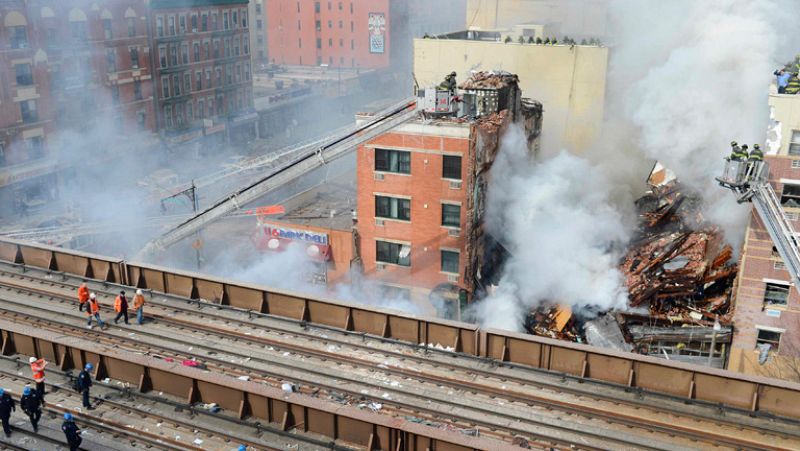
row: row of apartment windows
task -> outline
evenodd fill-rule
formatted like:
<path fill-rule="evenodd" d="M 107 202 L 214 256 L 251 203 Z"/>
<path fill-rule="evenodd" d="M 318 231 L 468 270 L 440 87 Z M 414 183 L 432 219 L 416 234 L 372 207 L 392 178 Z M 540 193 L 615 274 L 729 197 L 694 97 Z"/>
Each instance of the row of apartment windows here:
<path fill-rule="evenodd" d="M 382 149 L 375 149 L 375 171 L 396 173 L 403 174 L 411 174 L 411 152 L 405 151 Z M 442 176 L 443 178 L 455 180 L 461 180 L 461 156 L 443 155 Z"/>
<path fill-rule="evenodd" d="M 191 61 L 189 43 L 164 45 L 160 45 L 158 49 L 159 53 L 159 67 L 164 68 L 193 63 L 225 57 L 226 58 L 243 55 L 249 55 L 249 38 L 245 35 L 240 36 L 228 37 L 223 39 L 205 40 L 203 42 L 195 41 L 191 44 Z"/>
<path fill-rule="evenodd" d="M 199 70 L 194 72 L 194 80 L 193 80 L 191 71 L 180 74 L 161 76 L 162 98 L 176 97 L 183 95 L 189 95 L 190 93 L 223 86 L 250 80 L 251 75 L 249 62 L 243 63 L 229 64 L 222 67 L 214 67 L 214 83 L 212 84 L 212 68 L 205 68 L 205 71 Z M 203 81 L 203 74 L 205 74 L 205 84 Z"/>
<path fill-rule="evenodd" d="M 322 32 L 322 24 L 320 20 L 315 20 L 315 28 L 317 32 Z M 344 29 L 344 22 L 340 19 L 338 22 L 338 29 Z M 333 28 L 333 21 L 328 19 L 327 26 L 328 30 Z M 350 21 L 350 29 L 351 33 L 354 33 L 354 21 Z M 298 30 L 302 30 L 301 26 L 302 22 L 298 20 L 297 24 L 298 26 Z"/>
<path fill-rule="evenodd" d="M 8 27 L 9 41 L 10 48 L 15 49 L 21 49 L 28 48 L 27 26 L 22 25 Z M 69 23 L 71 38 L 77 42 L 85 42 L 88 38 L 86 22 L 82 21 L 70 21 Z M 114 37 L 112 19 L 102 19 L 103 36 L 105 40 L 112 40 Z M 125 19 L 127 27 L 127 37 L 135 37 L 137 33 L 137 18 L 130 17 Z M 48 46 L 53 46 L 57 45 L 56 29 L 52 28 L 46 28 L 45 33 Z"/>
<path fill-rule="evenodd" d="M 117 64 L 117 53 L 116 49 L 107 49 L 106 59 L 107 65 L 107 71 L 110 73 L 117 72 L 118 69 Z M 131 64 L 131 69 L 137 69 L 140 67 L 139 62 L 139 53 L 138 48 L 134 47 L 129 48 L 129 52 Z"/>
<path fill-rule="evenodd" d="M 316 1 L 314 6 L 315 10 L 315 13 L 319 14 L 321 11 L 321 3 Z M 338 1 L 338 10 L 343 12 L 343 3 Z M 328 11 L 332 11 L 332 2 L 327 2 L 327 7 Z M 352 1 L 349 5 L 349 11 L 352 15 L 353 11 L 353 5 Z M 297 2 L 297 12 L 300 13 L 300 2 Z"/>
<path fill-rule="evenodd" d="M 216 115 L 221 115 L 225 113 L 225 96 L 219 94 L 214 97 L 210 96 L 197 99 L 195 104 L 195 99 L 190 99 L 183 103 L 178 103 L 174 105 L 164 105 L 164 111 L 165 126 L 170 129 L 179 128 L 190 123 L 196 119 L 210 118 Z M 247 99 L 251 97 L 251 93 L 246 90 L 242 92 L 227 95 L 227 110 L 229 113 L 242 110 L 250 104 Z"/>
<path fill-rule="evenodd" d="M 183 14 L 162 16 L 160 15 L 156 17 L 156 32 L 158 37 L 182 35 L 188 33 L 193 33 L 224 30 L 244 29 L 248 29 L 247 18 L 247 10 L 228 9 L 222 11 L 220 20 L 220 16 L 217 11 L 210 12 L 194 13 L 190 15 Z"/>
<path fill-rule="evenodd" d="M 411 199 L 398 198 L 387 196 L 375 196 L 375 218 L 391 219 L 411 221 Z M 460 205 L 454 204 L 443 203 L 441 211 L 441 225 L 447 227 L 460 227 Z"/>
<path fill-rule="evenodd" d="M 322 38 L 316 38 L 316 49 L 322 49 Z M 333 47 L 333 39 L 329 37 L 328 42 L 328 46 L 329 48 Z M 351 50 L 355 50 L 354 43 L 355 42 L 352 38 L 350 41 L 350 46 Z M 344 40 L 340 38 L 339 41 L 339 46 L 340 48 L 344 47 Z M 298 48 L 302 48 L 302 39 L 298 37 Z M 343 63 L 343 57 L 342 60 Z"/>
<path fill-rule="evenodd" d="M 386 263 L 400 266 L 411 267 L 411 250 L 410 245 L 384 241 L 376 240 L 376 261 L 380 263 Z M 440 250 L 440 270 L 443 272 L 457 274 L 459 273 L 459 266 L 460 254 L 458 251 L 444 250 Z"/>

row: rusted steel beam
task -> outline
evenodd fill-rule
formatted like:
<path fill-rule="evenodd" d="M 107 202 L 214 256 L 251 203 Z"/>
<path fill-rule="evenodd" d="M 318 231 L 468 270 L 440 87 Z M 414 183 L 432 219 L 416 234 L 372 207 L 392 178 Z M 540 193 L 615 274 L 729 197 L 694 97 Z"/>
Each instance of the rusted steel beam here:
<path fill-rule="evenodd" d="M 90 362 L 96 366 L 96 378 L 109 378 L 130 383 L 145 391 L 157 391 L 184 398 L 189 402 L 215 403 L 223 408 L 239 414 L 272 422 L 280 422 L 285 430 L 297 428 L 305 432 L 315 433 L 349 444 L 371 449 L 395 449 L 399 436 L 412 437 L 417 441 L 429 444 L 426 448 L 464 451 L 500 449 L 507 445 L 501 442 L 426 426 L 401 419 L 294 393 L 288 394 L 277 388 L 216 373 L 210 373 L 190 367 L 99 345 L 89 340 L 44 330 L 36 330 L 0 318 L 0 335 L 5 352 L 31 355 L 37 349 L 46 347 L 57 350 L 57 355 L 71 355 L 71 361 L 61 360 L 66 369 L 77 369 Z"/>

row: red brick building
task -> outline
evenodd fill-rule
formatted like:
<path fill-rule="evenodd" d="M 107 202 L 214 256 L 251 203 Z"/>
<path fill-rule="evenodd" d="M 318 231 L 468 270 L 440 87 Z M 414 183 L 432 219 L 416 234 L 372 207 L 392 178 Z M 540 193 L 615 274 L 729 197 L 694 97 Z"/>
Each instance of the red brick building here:
<path fill-rule="evenodd" d="M 212 144 L 223 140 L 226 135 L 236 140 L 255 136 L 257 115 L 253 109 L 250 46 L 250 27 L 247 0 L 150 0 L 150 21 L 152 29 L 152 47 L 155 53 L 155 77 L 158 125 L 168 144 L 178 144 L 202 138 Z"/>
<path fill-rule="evenodd" d="M 92 129 L 96 139 L 115 138 L 120 135 L 149 134 L 155 130 L 145 8 L 143 0 L 113 0 L 99 3 L 87 0 L 62 1 L 54 0 L 19 0 L 0 3 L 0 16 L 3 21 L 0 69 L 3 82 L 0 100 L 0 202 L 10 211 L 21 202 L 29 206 L 57 198 L 56 173 L 60 146 L 56 132 L 71 129 L 82 131 Z"/>
<path fill-rule="evenodd" d="M 343 1 L 309 0 L 273 0 L 264 5 L 267 41 L 267 55 L 271 63 L 289 65 L 326 65 L 336 67 L 384 68 L 389 66 L 390 54 L 390 27 L 389 0 L 347 0 Z"/>
<path fill-rule="evenodd" d="M 478 118 L 472 121 L 448 117 L 411 121 L 360 146 L 357 158 L 358 207 L 357 211 L 361 261 L 364 274 L 384 284 L 394 296 L 398 292 L 420 303 L 428 300 L 445 317 L 456 317 L 471 295 L 481 290 L 486 280 L 480 280 L 491 272 L 487 265 L 492 259 L 483 228 L 484 201 L 488 182 L 488 172 L 500 147 L 501 132 L 511 121 L 524 120 L 532 152 L 535 147 L 541 123 L 541 105 L 523 100 L 514 75 L 490 77 L 500 79 L 493 87 L 469 81 L 471 88 L 464 92 L 481 93 L 494 100 L 493 105 L 478 112 Z M 431 298 L 439 294 L 444 302 L 438 303 Z"/>

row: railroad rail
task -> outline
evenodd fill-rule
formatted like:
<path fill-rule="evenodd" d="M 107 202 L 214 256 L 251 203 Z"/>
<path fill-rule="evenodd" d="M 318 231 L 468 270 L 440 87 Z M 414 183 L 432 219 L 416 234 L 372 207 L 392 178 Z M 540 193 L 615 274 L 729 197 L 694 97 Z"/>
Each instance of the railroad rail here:
<path fill-rule="evenodd" d="M 609 440 L 608 435 L 591 434 L 591 420 L 624 425 L 629 428 L 640 429 L 639 433 L 649 431 L 667 434 L 680 434 L 686 441 L 682 447 L 699 447 L 698 443 L 712 443 L 733 448 L 770 449 L 784 449 L 793 440 L 797 440 L 797 435 L 780 432 L 797 426 L 776 424 L 772 427 L 748 425 L 746 416 L 735 421 L 716 415 L 716 411 L 686 416 L 681 405 L 669 407 L 660 401 L 654 409 L 653 403 L 637 402 L 634 395 L 626 399 L 616 396 L 597 397 L 598 387 L 568 388 L 563 382 L 551 381 L 548 390 L 562 394 L 572 391 L 578 398 L 585 397 L 585 403 L 564 401 L 563 396 L 533 396 L 523 389 L 533 383 L 542 389 L 541 377 L 522 378 L 508 374 L 498 375 L 494 372 L 461 364 L 460 369 L 482 383 L 477 384 L 447 376 L 457 370 L 458 364 L 435 362 L 447 370 L 437 373 L 428 356 L 416 356 L 402 351 L 393 353 L 381 348 L 382 355 L 376 360 L 358 362 L 352 358 L 338 358 L 338 365 L 359 365 L 372 369 L 385 358 L 412 360 L 416 368 L 415 372 L 392 367 L 392 374 L 399 378 L 420 380 L 456 391 L 459 397 L 471 391 L 489 395 L 484 401 L 495 409 L 503 403 L 524 405 L 575 417 L 571 421 L 573 427 L 585 429 L 585 435 L 594 441 Z M 308 358 L 308 350 L 292 344 L 301 339 L 299 329 L 286 327 L 285 321 L 272 321 L 269 325 L 245 321 L 227 312 L 214 308 L 197 311 L 196 303 L 172 301 L 164 304 L 150 302 L 150 311 L 154 310 L 158 322 L 169 323 L 169 330 L 203 329 L 209 335 L 221 338 L 215 343 L 225 350 L 234 345 L 223 340 L 255 341 L 262 345 L 275 346 L 279 352 L 292 351 L 291 359 Z M 9 281 L 8 276 L 18 276 L 22 279 L 36 280 L 41 284 L 61 288 L 60 304 L 67 303 L 66 309 L 53 308 L 40 301 L 36 305 L 14 311 L 4 306 L 6 317 L 17 314 L 16 322 L 25 323 L 24 315 L 33 315 L 37 309 L 59 314 L 58 318 L 74 317 L 82 319 L 72 306 L 74 290 L 81 279 L 60 276 L 51 272 L 28 269 L 24 275 L 6 270 L 0 284 L 18 291 L 25 291 L 41 299 L 60 295 L 51 291 L 23 286 L 21 280 Z M 375 344 L 356 346 L 343 339 L 316 336 L 329 346 L 335 342 L 338 354 L 363 355 L 365 347 L 374 351 Z M 287 336 L 281 341 L 273 338 L 257 337 L 230 331 L 248 327 L 248 322 L 254 333 L 261 326 Z M 108 300 L 118 291 L 109 285 L 106 289 L 100 281 L 91 288 Z M 546 444 L 565 445 L 546 434 L 541 435 L 545 442 L 535 441 L 529 444 Z M 636 447 L 644 438 L 625 443 L 617 441 L 611 446 L 630 448 Z M 67 333 L 64 327 L 73 329 L 72 335 L 79 336 L 84 332 L 78 327 L 61 324 L 59 333 Z M 199 340 L 190 339 L 183 342 L 183 347 L 199 349 L 202 345 Z M 659 444 L 651 435 L 649 449 L 671 449 L 663 443 Z M 626 416 L 615 411 L 624 411 L 625 404 L 634 404 L 635 414 Z M 336 361 L 336 356 L 317 350 L 318 358 Z M 178 311 L 187 317 L 194 316 L 194 321 L 180 320 L 175 317 Z M 235 371 L 235 366 L 224 365 L 230 356 L 221 360 L 226 371 Z M 170 356 L 176 359 L 182 357 L 179 350 L 172 349 Z M 130 328 L 137 334 L 146 333 L 147 328 Z M 120 331 L 115 340 L 124 339 L 127 333 Z M 692 425 L 699 421 L 705 422 L 705 429 Z M 776 436 L 765 442 L 763 432 Z M 455 358 L 449 353 L 443 353 L 447 360 Z M 2 296 L 7 305 L 10 296 L 6 294 Z M 315 381 L 309 381 L 309 386 L 320 386 Z M 208 325 L 212 320 L 218 324 L 214 328 Z M 36 324 L 42 325 L 42 319 L 37 319 Z M 246 355 L 238 355 L 238 359 L 243 359 Z M 101 337 L 96 337 L 97 342 L 102 342 Z M 218 327 L 224 324 L 228 329 Z M 33 272 L 41 272 L 38 277 Z M 351 390 L 351 395 L 359 393 Z"/>

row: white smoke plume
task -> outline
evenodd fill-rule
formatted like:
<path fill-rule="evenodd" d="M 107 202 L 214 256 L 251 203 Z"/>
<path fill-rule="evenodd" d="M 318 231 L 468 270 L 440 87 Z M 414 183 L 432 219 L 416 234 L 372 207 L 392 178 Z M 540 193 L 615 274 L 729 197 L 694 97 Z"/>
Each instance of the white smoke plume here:
<path fill-rule="evenodd" d="M 749 207 L 737 205 L 730 193 L 716 185 L 714 178 L 720 172 L 731 141 L 763 145 L 769 120 L 767 96 L 773 72 L 800 50 L 797 29 L 791 22 L 800 8 L 797 2 L 774 0 L 659 1 L 655 0 L 617 0 L 609 3 L 610 56 L 606 120 L 602 137 L 584 159 L 543 148 L 544 160 L 532 167 L 521 155 L 525 150 L 517 130 L 511 129 L 504 138 L 501 154 L 493 169 L 489 193 L 489 231 L 495 236 L 502 236 L 511 254 L 497 292 L 476 306 L 477 318 L 484 326 L 520 330 L 527 310 L 547 301 L 578 307 L 625 308 L 628 298 L 617 264 L 634 222 L 631 201 L 641 193 L 648 170 L 656 159 L 674 171 L 683 183 L 703 197 L 705 218 L 721 227 L 728 241 L 737 246 L 742 243 Z"/>
<path fill-rule="evenodd" d="M 586 160 L 563 152 L 537 165 L 529 159 L 523 132 L 519 126 L 513 126 L 505 133 L 498 158 L 494 165 L 488 198 L 487 225 L 493 236 L 500 237 L 512 255 L 505 267 L 497 292 L 484 302 L 478 304 L 476 315 L 485 327 L 520 330 L 524 316 L 531 307 L 545 301 L 581 307 L 596 306 L 604 309 L 623 308 L 628 300 L 622 276 L 616 267 L 622 251 L 622 244 L 628 240 L 628 230 L 622 214 L 610 199 L 611 182 L 606 175 Z"/>

